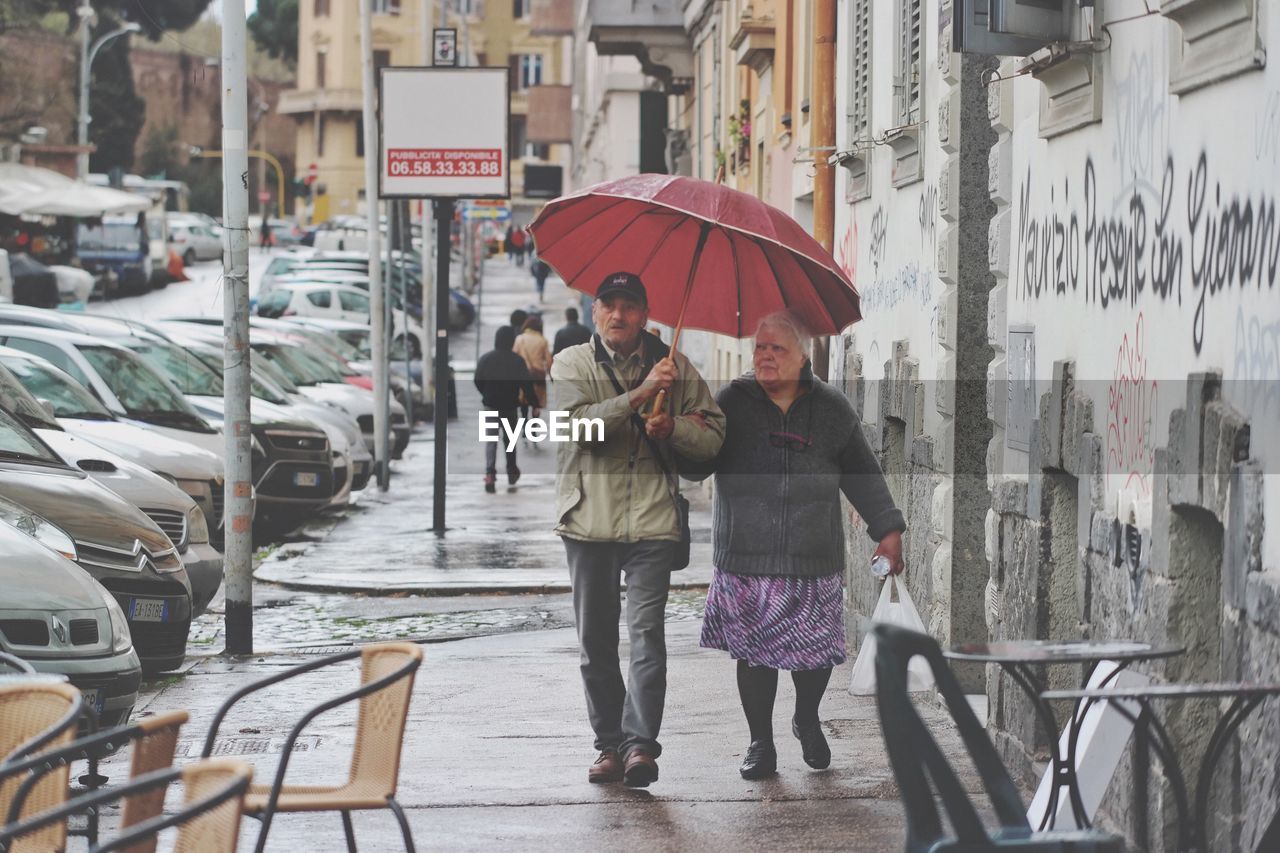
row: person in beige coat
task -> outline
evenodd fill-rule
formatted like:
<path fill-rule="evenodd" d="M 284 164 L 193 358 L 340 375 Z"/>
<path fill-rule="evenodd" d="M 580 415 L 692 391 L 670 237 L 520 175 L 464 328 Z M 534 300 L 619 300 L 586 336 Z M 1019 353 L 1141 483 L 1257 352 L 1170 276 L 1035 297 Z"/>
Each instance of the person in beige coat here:
<path fill-rule="evenodd" d="M 557 408 L 575 418 L 598 418 L 603 424 L 603 440 L 569 441 L 558 445 L 555 532 L 562 537 L 568 560 L 581 656 L 580 666 L 598 757 L 587 772 L 590 783 L 621 782 L 631 787 L 646 787 L 658 778 L 659 734 L 665 703 L 667 667 L 664 618 L 672 571 L 680 568 L 681 526 L 677 511 L 676 454 L 694 463 L 714 459 L 725 436 L 725 419 L 702 378 L 683 355 L 670 353 L 661 341 L 644 331 L 648 318 L 647 292 L 638 275 L 620 272 L 607 277 L 596 293 L 592 311 L 598 333 L 589 341 L 560 351 L 551 369 Z M 624 682 L 619 657 L 620 586 L 626 576 L 626 622 L 630 643 L 628 679 Z M 667 391 L 666 408 L 655 415 L 652 404 L 660 391 Z"/>
<path fill-rule="evenodd" d="M 529 405 L 539 409 L 546 409 L 547 401 L 547 377 L 551 368 L 552 358 L 550 347 L 543 334 L 543 324 L 540 316 L 534 315 L 526 319 L 513 347 L 513 352 L 525 359 L 538 399 L 529 401 Z"/>

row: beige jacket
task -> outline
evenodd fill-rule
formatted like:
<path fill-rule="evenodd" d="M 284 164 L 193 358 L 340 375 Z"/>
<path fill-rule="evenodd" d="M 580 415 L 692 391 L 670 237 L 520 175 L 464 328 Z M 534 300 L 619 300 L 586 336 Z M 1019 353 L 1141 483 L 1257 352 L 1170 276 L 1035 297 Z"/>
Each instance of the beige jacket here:
<path fill-rule="evenodd" d="M 610 362 L 624 388 L 630 389 L 649 373 L 642 353 L 647 352 L 649 366 L 668 353 L 660 340 L 646 333 L 643 348 L 629 359 L 614 359 L 598 338 L 564 350 L 555 357 L 551 373 L 555 409 L 569 412 L 570 418 L 600 418 L 604 423 L 604 442 L 565 442 L 558 444 L 556 519 L 555 533 L 576 540 L 625 542 L 680 539 L 671 488 L 653 454 L 631 417 L 633 413 L 626 394 L 618 395 L 602 362 Z M 658 442 L 670 471 L 676 472 L 674 452 L 694 461 L 708 461 L 717 455 L 725 435 L 725 418 L 702 378 L 683 355 L 675 355 L 680 378 L 670 391 L 666 410 L 675 415 L 675 429 L 668 439 Z M 705 427 L 687 415 L 702 413 Z"/>

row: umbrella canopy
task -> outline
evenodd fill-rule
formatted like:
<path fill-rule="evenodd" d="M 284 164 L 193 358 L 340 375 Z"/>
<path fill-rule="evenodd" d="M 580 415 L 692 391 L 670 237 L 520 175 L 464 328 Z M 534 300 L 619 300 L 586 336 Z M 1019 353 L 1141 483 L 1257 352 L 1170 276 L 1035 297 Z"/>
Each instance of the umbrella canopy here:
<path fill-rule="evenodd" d="M 0 167 L 0 213 L 93 218 L 111 214 L 123 214 L 143 212 L 151 208 L 150 200 L 142 196 L 104 187 L 98 187 L 74 180 L 51 170 L 11 163 L 2 163 Z"/>
<path fill-rule="evenodd" d="M 761 318 L 786 307 L 798 315 L 815 334 L 834 334 L 861 318 L 858 293 L 827 251 L 788 215 L 752 196 L 717 184 L 681 176 L 644 174 L 597 185 L 547 203 L 530 226 L 540 258 L 552 266 L 569 286 L 592 295 L 609 274 L 622 271 L 639 275 L 646 285 L 652 319 L 673 326 L 690 327 L 737 337 L 753 335 Z"/>

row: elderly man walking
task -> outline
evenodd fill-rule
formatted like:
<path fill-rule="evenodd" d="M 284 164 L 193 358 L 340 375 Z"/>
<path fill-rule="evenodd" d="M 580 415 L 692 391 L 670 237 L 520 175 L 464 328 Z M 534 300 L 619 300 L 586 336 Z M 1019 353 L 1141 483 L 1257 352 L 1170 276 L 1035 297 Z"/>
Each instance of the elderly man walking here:
<path fill-rule="evenodd" d="M 694 462 L 714 459 L 723 441 L 726 423 L 705 382 L 682 355 L 672 356 L 660 340 L 644 331 L 648 318 L 647 293 L 640 278 L 627 272 L 609 275 L 597 290 L 592 312 L 598 332 L 589 341 L 563 350 L 554 360 L 551 373 L 556 407 L 574 418 L 600 418 L 605 426 L 604 441 L 563 442 L 558 451 L 556 532 L 564 542 L 571 577 L 587 709 L 599 754 L 587 773 L 590 783 L 623 781 L 628 787 L 646 787 L 658 778 L 659 735 L 666 693 L 665 609 L 672 571 L 683 568 L 676 453 Z M 630 655 L 628 678 L 624 685 L 619 662 L 620 587 L 625 575 Z M 652 401 L 665 389 L 668 397 L 662 413 L 652 414 Z"/>

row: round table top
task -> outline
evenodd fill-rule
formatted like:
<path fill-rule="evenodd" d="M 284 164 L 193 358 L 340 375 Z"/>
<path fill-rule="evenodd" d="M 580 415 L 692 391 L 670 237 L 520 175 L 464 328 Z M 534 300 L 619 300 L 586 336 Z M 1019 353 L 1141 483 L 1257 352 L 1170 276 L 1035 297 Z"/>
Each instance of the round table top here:
<path fill-rule="evenodd" d="M 1247 698 L 1280 695 L 1280 684 L 1258 683 L 1213 683 L 1191 684 L 1172 683 L 1139 686 L 1047 691 L 1041 694 L 1041 698 L 1048 700 L 1059 699 L 1142 699 L 1217 698 L 1238 697 Z"/>
<path fill-rule="evenodd" d="M 959 645 L 943 652 L 951 660 L 991 663 L 1066 664 L 1095 662 L 1104 660 L 1136 661 L 1176 656 L 1186 651 L 1182 646 L 1157 646 L 1145 642 L 1126 640 L 1097 641 L 1093 640 L 1078 641 L 1014 640 Z"/>

